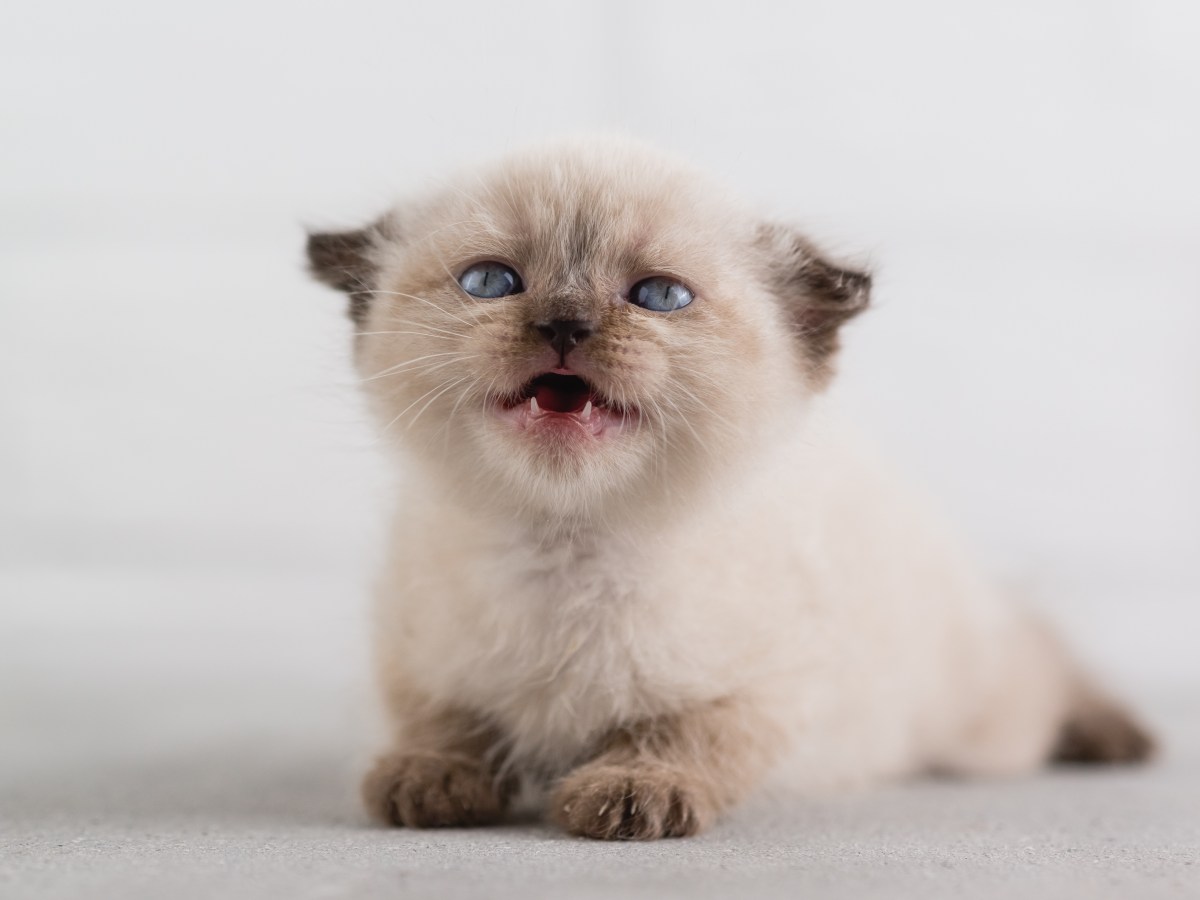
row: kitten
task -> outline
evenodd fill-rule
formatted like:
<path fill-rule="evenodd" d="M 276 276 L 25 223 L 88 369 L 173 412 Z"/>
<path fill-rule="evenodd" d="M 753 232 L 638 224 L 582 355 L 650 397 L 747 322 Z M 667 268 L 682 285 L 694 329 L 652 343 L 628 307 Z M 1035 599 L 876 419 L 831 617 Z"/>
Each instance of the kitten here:
<path fill-rule="evenodd" d="M 607 839 L 648 839 L 697 833 L 771 774 L 808 790 L 921 772 L 1005 775 L 1029 771 L 1051 758 L 1120 763 L 1148 757 L 1152 742 L 1137 723 L 1084 676 L 1049 635 L 977 576 L 929 514 L 838 433 L 822 402 L 843 324 L 868 306 L 870 276 L 829 260 L 791 228 L 765 223 L 683 164 L 631 143 L 593 140 L 530 151 L 353 232 L 311 234 L 307 251 L 315 277 L 349 294 L 357 364 L 375 412 L 401 458 L 404 487 L 377 598 L 376 659 L 396 738 L 363 783 L 365 803 L 378 821 L 411 827 L 475 825 L 499 821 L 521 783 L 546 785 L 548 815 L 572 833 Z"/>

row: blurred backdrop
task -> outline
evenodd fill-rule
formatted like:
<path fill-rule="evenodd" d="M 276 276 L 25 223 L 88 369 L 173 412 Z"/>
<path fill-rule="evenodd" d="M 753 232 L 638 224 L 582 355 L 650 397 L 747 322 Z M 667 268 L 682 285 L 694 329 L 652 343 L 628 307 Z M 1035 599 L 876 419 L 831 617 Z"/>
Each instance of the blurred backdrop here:
<path fill-rule="evenodd" d="M 878 273 L 877 307 L 849 332 L 840 387 L 849 414 L 960 520 L 984 561 L 1064 621 L 1083 651 L 1128 686 L 1200 683 L 1192 636 L 1200 622 L 1200 112 L 1200 11 L 1182 0 L 1019 0 L 1005 4 L 873 0 L 723 5 L 657 0 L 581 2 L 200 3 L 9 3 L 0 22 L 0 715 L 25 761 L 53 756 L 47 736 L 81 734 L 95 747 L 136 735 L 188 744 L 244 707 L 244 721 L 258 721 L 263 702 L 334 705 L 363 673 L 365 593 L 387 503 L 387 474 L 355 393 L 343 299 L 305 279 L 302 228 L 352 226 L 455 169 L 547 136 L 583 131 L 629 132 L 686 155 L 838 252 L 870 261 Z"/>

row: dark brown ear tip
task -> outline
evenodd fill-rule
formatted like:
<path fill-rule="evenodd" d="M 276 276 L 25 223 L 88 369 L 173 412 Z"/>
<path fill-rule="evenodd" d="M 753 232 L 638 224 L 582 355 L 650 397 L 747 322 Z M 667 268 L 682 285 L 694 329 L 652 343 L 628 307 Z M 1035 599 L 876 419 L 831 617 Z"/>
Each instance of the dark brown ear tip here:
<path fill-rule="evenodd" d="M 307 232 L 306 251 L 310 262 L 315 266 L 343 265 L 360 258 L 362 253 L 370 244 L 369 234 L 364 230 L 344 232 L 324 232 L 311 230 Z"/>
<path fill-rule="evenodd" d="M 327 235 L 309 231 L 306 236 L 305 253 L 310 273 L 321 279 L 322 261 L 324 257 Z"/>
<path fill-rule="evenodd" d="M 822 257 L 814 257 L 803 273 L 801 280 L 816 302 L 848 311 L 858 311 L 866 307 L 869 303 L 873 279 L 870 272 L 837 264 Z"/>
<path fill-rule="evenodd" d="M 310 262 L 314 261 L 314 257 L 320 255 L 329 242 L 330 235 L 329 233 L 306 230 L 306 239 L 305 244 L 306 254 Z"/>
<path fill-rule="evenodd" d="M 318 280 L 342 291 L 351 292 L 361 288 L 372 268 L 367 256 L 373 240 L 368 228 L 354 231 L 340 232 L 307 231 L 306 252 L 311 274 Z"/>
<path fill-rule="evenodd" d="M 865 302 L 873 286 L 873 274 L 869 271 L 856 268 L 839 268 L 838 273 L 840 299 L 854 301 Z"/>

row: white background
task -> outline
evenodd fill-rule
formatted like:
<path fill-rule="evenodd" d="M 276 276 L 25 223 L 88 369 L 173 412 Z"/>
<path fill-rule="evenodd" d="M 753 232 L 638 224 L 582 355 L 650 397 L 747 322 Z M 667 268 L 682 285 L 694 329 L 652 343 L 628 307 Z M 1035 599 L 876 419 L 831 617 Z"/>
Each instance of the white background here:
<path fill-rule="evenodd" d="M 231 659 L 259 666 L 230 685 L 306 669 L 336 678 L 358 668 L 364 588 L 387 502 L 386 473 L 354 391 L 342 299 L 303 276 L 302 226 L 355 226 L 404 193 L 435 184 L 458 165 L 563 132 L 620 130 L 683 153 L 838 251 L 871 261 L 878 274 L 877 309 L 851 327 L 840 387 L 852 416 L 958 518 L 989 566 L 1039 596 L 1089 655 L 1127 681 L 1200 681 L 1194 642 L 1200 585 L 1200 13 L 1189 2 L 1046 0 L 971 5 L 940 0 L 711 5 L 656 0 L 582 3 L 159 3 L 9 3 L 0 25 L 0 623 L 4 711 L 37 725 L 49 714 L 11 689 L 20 680 L 86 698 L 89 683 L 146 687 L 145 672 L 189 661 L 207 678 Z"/>

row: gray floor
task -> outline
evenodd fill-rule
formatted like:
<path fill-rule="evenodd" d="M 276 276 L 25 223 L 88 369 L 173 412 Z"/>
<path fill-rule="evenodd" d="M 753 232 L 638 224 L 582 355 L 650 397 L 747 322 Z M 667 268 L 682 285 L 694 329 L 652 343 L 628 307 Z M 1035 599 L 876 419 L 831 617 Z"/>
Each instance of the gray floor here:
<path fill-rule="evenodd" d="M 1200 695 L 1188 687 L 1157 689 L 1138 698 L 1164 737 L 1169 753 L 1151 769 L 1122 771 L 1057 770 L 1032 779 L 1001 783 L 918 782 L 849 797 L 809 800 L 786 796 L 758 797 L 701 838 L 648 845 L 600 844 L 567 837 L 535 821 L 479 831 L 408 832 L 373 829 L 365 824 L 354 800 L 354 779 L 367 751 L 370 717 L 359 667 L 344 662 L 361 656 L 356 612 L 334 615 L 316 599 L 330 596 L 334 585 L 311 579 L 265 584 L 243 575 L 156 578 L 92 573 L 86 578 L 44 574 L 0 577 L 8 621 L 0 634 L 0 723 L 0 897 L 10 898 L 411 897 L 846 897 L 1200 897 Z M 82 586 L 93 606 L 78 602 Z"/>
<path fill-rule="evenodd" d="M 1194 734 L 1175 733 L 1173 757 L 1146 771 L 1097 773 L 1066 770 L 1006 784 L 917 783 L 863 795 L 816 801 L 760 797 L 702 838 L 646 845 L 607 845 L 568 838 L 536 822 L 479 831 L 406 832 L 366 827 L 348 796 L 344 760 L 263 743 L 197 747 L 194 752 L 142 765 L 120 765 L 3 785 L 0 886 L 5 897 L 331 897 L 381 895 L 424 897 L 793 896 L 814 891 L 824 897 L 1200 896 L 1200 747 Z"/>

